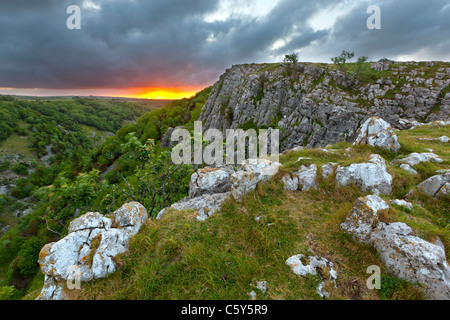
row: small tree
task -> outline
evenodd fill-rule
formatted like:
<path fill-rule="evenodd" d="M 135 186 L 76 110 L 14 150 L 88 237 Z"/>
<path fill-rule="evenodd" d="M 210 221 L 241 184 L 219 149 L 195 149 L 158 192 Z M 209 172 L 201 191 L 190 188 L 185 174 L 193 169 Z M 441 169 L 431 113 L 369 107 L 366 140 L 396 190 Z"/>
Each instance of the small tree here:
<path fill-rule="evenodd" d="M 364 80 L 362 79 L 364 76 L 364 64 L 367 62 L 368 58 L 367 56 L 363 56 L 359 57 L 355 65 L 353 76 L 354 81 L 358 79 L 359 80 Z"/>
<path fill-rule="evenodd" d="M 143 145 L 132 133 L 128 135 L 128 141 L 122 146 L 125 153 L 124 158 L 137 160 L 139 163 L 136 169 L 136 174 L 128 179 L 122 176 L 121 177 L 125 185 L 125 191 L 118 183 L 116 186 L 127 198 L 139 202 L 145 206 L 150 217 L 172 203 L 181 199 L 188 191 L 189 179 L 191 175 L 190 166 L 183 164 L 174 164 L 171 159 L 171 153 L 170 149 L 164 148 L 158 149 L 151 138 Z"/>
<path fill-rule="evenodd" d="M 293 63 L 291 64 L 296 65 L 298 62 L 298 54 L 294 53 L 286 55 L 285 54 L 284 62 L 287 63 Z"/>
<path fill-rule="evenodd" d="M 345 74 L 347 69 L 346 66 L 346 62 L 352 58 L 354 57 L 354 52 L 351 52 L 343 50 L 340 56 L 335 57 L 331 58 L 331 59 L 336 66 L 342 71 L 343 71 Z"/>
<path fill-rule="evenodd" d="M 296 69 L 298 62 L 298 54 L 294 53 L 286 55 L 285 56 L 284 61 L 282 62 L 287 63 L 286 69 L 286 73 L 287 75 L 292 77 L 291 85 L 292 84 L 293 84 L 294 79 L 297 73 L 296 74 Z"/>

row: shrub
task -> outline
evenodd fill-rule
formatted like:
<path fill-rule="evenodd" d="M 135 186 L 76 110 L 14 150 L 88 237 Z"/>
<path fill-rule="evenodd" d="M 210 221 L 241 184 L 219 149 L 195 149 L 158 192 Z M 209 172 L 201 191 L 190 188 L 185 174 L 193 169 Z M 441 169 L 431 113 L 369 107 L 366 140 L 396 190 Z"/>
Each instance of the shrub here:
<path fill-rule="evenodd" d="M 0 287 L 0 300 L 13 300 L 17 298 L 19 294 L 19 291 L 13 286 L 4 286 Z"/>
<path fill-rule="evenodd" d="M 41 249 L 43 245 L 42 240 L 36 237 L 33 237 L 25 241 L 17 255 L 17 263 L 16 265 L 18 270 L 23 276 L 28 277 L 32 276 L 36 273 L 38 265 L 38 256 Z"/>
<path fill-rule="evenodd" d="M 10 162 L 6 160 L 4 160 L 0 165 L 0 172 L 2 172 L 8 170 L 10 167 Z"/>
<path fill-rule="evenodd" d="M 23 175 L 28 175 L 28 165 L 24 163 L 20 163 L 12 167 L 12 171 L 18 174 Z"/>

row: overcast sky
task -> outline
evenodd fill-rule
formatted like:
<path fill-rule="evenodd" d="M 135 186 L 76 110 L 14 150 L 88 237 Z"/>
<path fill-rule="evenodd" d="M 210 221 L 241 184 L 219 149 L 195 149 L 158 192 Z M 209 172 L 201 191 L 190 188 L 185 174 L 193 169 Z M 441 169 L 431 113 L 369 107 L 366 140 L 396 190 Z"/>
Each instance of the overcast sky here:
<path fill-rule="evenodd" d="M 297 0 L 78 0 L 0 0 L 0 88 L 23 88 L 28 90 L 0 89 L 0 93 L 7 94 L 27 93 L 35 95 L 73 93 L 118 95 L 143 92 L 144 88 L 195 91 L 214 83 L 223 72 L 233 64 L 282 61 L 285 54 L 298 53 L 300 61 L 331 62 L 330 58 L 339 55 L 343 49 L 353 51 L 356 57 L 363 55 L 374 61 L 384 57 L 396 60 L 439 60 L 450 61 L 450 4 L 448 0 L 378 0 L 362 1 L 328 0 L 305 1 Z M 81 10 L 81 30 L 69 30 L 65 24 L 69 16 L 66 12 L 68 5 L 78 5 Z M 368 30 L 366 23 L 370 15 L 367 11 L 369 5 L 378 5 L 381 11 L 381 30 Z"/>

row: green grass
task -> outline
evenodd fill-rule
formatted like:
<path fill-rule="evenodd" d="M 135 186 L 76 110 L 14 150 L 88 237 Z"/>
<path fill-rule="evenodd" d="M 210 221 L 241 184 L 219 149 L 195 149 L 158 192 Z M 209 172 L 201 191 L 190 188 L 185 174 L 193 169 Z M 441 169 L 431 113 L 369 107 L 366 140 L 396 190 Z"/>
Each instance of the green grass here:
<path fill-rule="evenodd" d="M 28 157 L 35 157 L 30 148 L 29 147 L 29 143 L 27 137 L 28 136 L 21 136 L 15 133 L 13 133 L 12 135 L 5 140 L 0 143 L 0 149 L 2 149 L 4 153 L 15 154 L 22 154 Z"/>

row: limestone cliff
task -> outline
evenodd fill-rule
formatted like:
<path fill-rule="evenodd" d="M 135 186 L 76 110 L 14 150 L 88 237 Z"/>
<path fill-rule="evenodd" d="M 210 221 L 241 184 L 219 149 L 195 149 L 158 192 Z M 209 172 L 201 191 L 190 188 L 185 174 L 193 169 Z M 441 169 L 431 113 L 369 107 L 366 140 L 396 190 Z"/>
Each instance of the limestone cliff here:
<path fill-rule="evenodd" d="M 289 66 L 285 64 L 262 64 L 236 65 L 227 70 L 215 84 L 206 103 L 203 108 L 200 117 L 204 125 L 204 130 L 215 128 L 223 130 L 231 128 L 280 128 L 280 151 L 298 146 L 311 147 L 324 146 L 345 140 L 353 142 L 357 130 L 368 117 L 379 116 L 395 127 L 404 129 L 405 120 L 424 122 L 448 119 L 450 114 L 450 64 L 441 62 L 383 62 L 373 63 L 364 81 L 356 80 L 335 69 L 333 65 L 321 64 L 297 64 L 294 70 L 287 72 Z"/>

